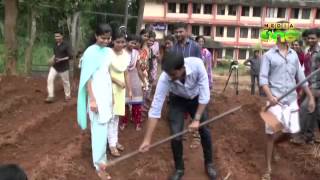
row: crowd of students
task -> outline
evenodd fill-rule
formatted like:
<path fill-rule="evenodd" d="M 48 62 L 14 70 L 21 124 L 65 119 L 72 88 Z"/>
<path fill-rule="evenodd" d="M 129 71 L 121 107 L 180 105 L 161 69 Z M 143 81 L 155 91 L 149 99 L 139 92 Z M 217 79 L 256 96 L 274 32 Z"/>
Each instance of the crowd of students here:
<path fill-rule="evenodd" d="M 176 36 L 170 35 L 166 36 L 162 42 L 157 42 L 155 32 L 149 29 L 145 29 L 141 30 L 140 35 L 128 34 L 124 31 L 119 29 L 112 29 L 108 24 L 102 24 L 97 27 L 95 34 L 95 39 L 94 43 L 86 49 L 81 59 L 81 73 L 78 98 L 78 121 L 81 128 L 85 129 L 87 125 L 86 115 L 88 111 L 91 126 L 92 150 L 93 163 L 99 176 L 106 179 L 111 179 L 110 174 L 106 172 L 107 153 L 106 148 L 108 146 L 111 155 L 116 157 L 121 156 L 120 152 L 126 148 L 119 142 L 118 133 L 118 129 L 125 130 L 130 122 L 133 122 L 137 131 L 141 131 L 143 120 L 147 117 L 160 72 L 160 66 L 163 55 L 170 51 L 181 54 L 183 58 L 192 57 L 197 57 L 203 59 L 203 64 L 208 72 L 206 73 L 209 79 L 208 86 L 212 87 L 212 55 L 207 49 L 203 48 L 205 38 L 201 36 L 196 38 L 197 42 L 187 36 L 187 25 L 183 23 L 178 23 L 175 28 L 176 30 Z M 194 148 L 198 146 L 200 137 L 199 133 L 195 132 Z M 186 117 L 190 115 L 186 113 Z"/>
<path fill-rule="evenodd" d="M 81 72 L 78 92 L 77 109 L 78 125 L 85 130 L 90 123 L 92 150 L 92 161 L 99 177 L 103 179 L 112 179 L 107 168 L 107 148 L 112 156 L 119 157 L 126 147 L 119 142 L 119 129 L 124 131 L 132 121 L 137 132 L 143 128 L 143 119 L 149 118 L 145 137 L 140 148 L 143 152 L 148 149 L 153 131 L 160 116 L 164 99 L 168 98 L 169 114 L 169 124 L 172 134 L 178 133 L 184 129 L 184 119 L 191 119 L 189 127 L 193 133 L 193 139 L 190 147 L 195 148 L 202 144 L 206 171 L 210 179 L 215 179 L 217 174 L 214 168 L 212 160 L 212 145 L 210 133 L 207 127 L 198 127 L 199 123 L 208 120 L 206 106 L 210 99 L 210 90 L 213 86 L 212 68 L 213 62 L 213 55 L 204 46 L 206 40 L 203 36 L 199 36 L 194 39 L 190 38 L 187 32 L 187 25 L 183 23 L 176 23 L 175 28 L 175 34 L 165 36 L 162 41 L 157 42 L 155 32 L 148 28 L 141 30 L 139 35 L 129 34 L 122 29 L 113 29 L 107 24 L 98 25 L 92 42 L 82 55 L 80 63 Z M 279 102 L 277 98 L 301 81 L 313 71 L 320 67 L 319 42 L 320 33 L 318 29 L 307 29 L 302 35 L 302 40 L 297 40 L 289 44 L 286 40 L 279 37 L 276 45 L 261 56 L 259 51 L 254 51 L 254 56 L 243 64 L 251 66 L 251 93 L 255 94 L 255 82 L 259 83 L 259 94 L 267 97 L 268 103 L 273 105 L 269 110 L 277 117 L 284 127 L 283 132 L 293 134 L 291 142 L 296 144 L 313 143 L 320 143 L 320 139 L 315 133 L 320 127 L 319 115 L 320 109 L 320 75 L 316 75 L 299 89 Z M 65 64 L 72 56 L 69 50 L 69 46 L 61 39 L 62 33 L 56 32 L 55 37 L 57 42 L 54 59 L 48 78 L 48 95 L 46 102 L 50 103 L 54 101 L 53 81 L 58 73 L 63 79 L 66 101 L 71 100 L 70 85 L 67 74 L 69 67 Z M 184 173 L 182 138 L 178 137 L 170 141 L 176 169 L 171 179 L 180 180 Z M 266 156 L 267 172 L 261 176 L 263 180 L 271 179 L 271 162 L 274 146 L 281 134 L 274 131 L 266 124 L 267 143 Z M 87 123 L 87 113 L 91 122 Z"/>

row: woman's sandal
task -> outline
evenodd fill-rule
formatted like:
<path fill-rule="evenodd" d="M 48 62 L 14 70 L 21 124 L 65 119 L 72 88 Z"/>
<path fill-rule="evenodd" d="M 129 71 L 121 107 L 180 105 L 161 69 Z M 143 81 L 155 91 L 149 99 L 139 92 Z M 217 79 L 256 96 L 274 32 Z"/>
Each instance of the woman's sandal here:
<path fill-rule="evenodd" d="M 127 126 L 127 124 L 121 124 L 119 128 L 121 128 L 119 129 L 123 131 Z"/>
<path fill-rule="evenodd" d="M 119 151 L 124 151 L 125 147 L 124 149 L 124 146 L 119 143 L 118 144 L 117 142 L 116 147 Z"/>
<path fill-rule="evenodd" d="M 97 171 L 97 174 L 101 180 L 111 180 L 112 178 L 109 173 L 103 171 L 99 171 L 98 173 Z"/>
<path fill-rule="evenodd" d="M 266 173 L 262 175 L 261 180 L 271 180 L 271 171 L 267 171 Z"/>
<path fill-rule="evenodd" d="M 136 127 L 136 131 L 141 131 L 142 129 L 142 128 L 141 124 L 137 124 Z"/>
<path fill-rule="evenodd" d="M 97 174 L 101 180 L 110 180 L 112 179 L 111 175 L 107 172 L 106 171 L 106 165 L 101 165 L 103 164 L 99 165 L 99 169 L 101 170 L 97 171 Z"/>
<path fill-rule="evenodd" d="M 115 157 L 117 157 L 121 156 L 117 148 L 118 147 L 112 147 L 108 148 L 110 149 L 110 154 Z"/>

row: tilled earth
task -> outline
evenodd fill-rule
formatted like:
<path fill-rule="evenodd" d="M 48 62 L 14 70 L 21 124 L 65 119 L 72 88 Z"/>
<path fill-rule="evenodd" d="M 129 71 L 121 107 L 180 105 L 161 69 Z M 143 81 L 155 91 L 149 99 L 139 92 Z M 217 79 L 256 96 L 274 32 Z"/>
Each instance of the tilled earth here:
<path fill-rule="evenodd" d="M 46 80 L 42 78 L 1 77 L 0 90 L 0 164 L 15 163 L 20 165 L 27 173 L 30 179 L 49 180 L 66 180 L 98 180 L 91 162 L 90 130 L 81 131 L 76 124 L 76 97 L 70 102 L 63 102 L 63 91 L 58 79 L 56 88 L 57 100 L 54 104 L 45 104 L 43 100 L 46 96 Z M 215 83 L 215 88 L 209 108 L 210 118 L 239 105 L 243 105 L 241 110 L 216 121 L 210 125 L 213 140 L 215 164 L 219 173 L 219 179 L 238 180 L 259 180 L 264 168 L 264 150 L 265 146 L 264 125 L 259 116 L 259 112 L 264 100 L 256 96 L 251 96 L 245 85 L 241 86 L 240 94 L 236 96 L 230 84 L 225 93 L 221 93 L 226 79 L 220 76 Z M 114 179 L 124 180 L 131 179 L 143 179 L 158 180 L 167 179 L 173 169 L 173 163 L 169 142 L 156 148 L 120 163 L 109 169 Z M 273 180 L 320 180 L 320 159 L 315 156 L 315 146 L 311 145 L 297 146 L 291 144 L 284 140 L 279 146 L 280 160 L 274 163 L 274 171 Z M 202 151 L 201 147 L 194 149 L 189 148 L 191 137 L 188 136 L 184 143 L 184 154 L 186 169 L 185 180 L 203 180 L 207 179 L 204 171 Z M 123 154 L 131 152 L 138 148 L 142 140 L 144 132 L 136 132 L 132 124 L 126 129 L 120 132 L 120 142 L 127 148 Z M 153 141 L 159 140 L 169 135 L 165 109 L 161 120 L 154 134 Z"/>

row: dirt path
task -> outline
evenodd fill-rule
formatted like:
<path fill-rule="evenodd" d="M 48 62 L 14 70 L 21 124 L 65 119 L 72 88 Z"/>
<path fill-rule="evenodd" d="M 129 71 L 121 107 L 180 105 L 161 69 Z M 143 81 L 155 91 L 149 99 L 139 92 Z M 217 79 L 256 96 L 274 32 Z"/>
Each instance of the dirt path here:
<path fill-rule="evenodd" d="M 20 164 L 26 171 L 30 179 L 51 180 L 55 179 L 64 180 L 85 179 L 98 180 L 92 165 L 90 135 L 89 131 L 80 131 L 75 123 L 76 117 L 76 99 L 66 104 L 63 100 L 62 86 L 57 87 L 58 101 L 49 105 L 42 102 L 46 95 L 45 88 L 45 79 L 11 78 L 2 78 L 0 85 L 0 164 L 11 163 Z M 258 114 L 264 100 L 251 96 L 247 90 L 248 84 L 247 79 L 242 82 L 240 95 L 236 97 L 233 89 L 229 85 L 225 94 L 214 94 L 214 101 L 209 105 L 210 117 L 217 115 L 240 104 L 246 104 L 240 111 L 215 122 L 211 126 L 214 149 L 215 163 L 219 173 L 219 180 L 229 175 L 228 180 L 257 180 L 263 171 L 264 163 L 264 126 Z M 113 177 L 118 180 L 133 180 L 137 179 L 156 180 L 166 179 L 171 173 L 174 166 L 169 142 L 147 153 L 138 156 L 121 163 L 110 169 Z M 311 155 L 312 146 L 295 146 L 285 141 L 278 146 L 281 157 L 280 161 L 274 164 L 274 180 L 299 180 L 304 179 L 315 180 L 320 178 L 320 161 Z M 206 180 L 207 178 L 204 172 L 203 163 L 202 148 L 194 149 L 189 148 L 191 138 L 189 136 L 184 143 L 184 156 L 186 168 L 185 180 Z M 144 132 L 136 132 L 131 124 L 126 130 L 120 133 L 120 141 L 126 148 L 124 154 L 137 149 L 142 141 Z M 157 127 L 153 141 L 169 136 L 167 120 L 163 118 Z M 225 77 L 220 77 L 215 83 L 217 93 L 222 91 L 225 81 Z"/>

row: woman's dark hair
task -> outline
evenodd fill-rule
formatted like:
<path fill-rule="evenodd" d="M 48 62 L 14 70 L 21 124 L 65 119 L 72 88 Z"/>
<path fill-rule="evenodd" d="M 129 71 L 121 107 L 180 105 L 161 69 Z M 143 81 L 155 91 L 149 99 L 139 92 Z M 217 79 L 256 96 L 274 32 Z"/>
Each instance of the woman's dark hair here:
<path fill-rule="evenodd" d="M 156 33 L 153 31 L 149 31 L 148 34 L 149 38 L 156 38 Z"/>
<path fill-rule="evenodd" d="M 94 34 L 90 37 L 89 42 L 87 47 L 88 47 L 96 43 L 96 36 L 104 35 L 104 34 L 108 33 L 112 34 L 112 29 L 110 25 L 108 24 L 99 24 L 96 28 L 95 33 L 96 34 Z"/>
<path fill-rule="evenodd" d="M 303 41 L 301 40 L 295 40 L 292 42 L 293 45 L 296 41 L 298 43 L 301 48 L 303 45 Z"/>
<path fill-rule="evenodd" d="M 169 51 L 164 54 L 162 61 L 162 70 L 166 72 L 168 74 L 173 70 L 177 70 L 183 68 L 184 64 L 184 58 L 182 54 L 181 53 L 177 53 L 172 51 Z"/>
<path fill-rule="evenodd" d="M 204 39 L 202 40 L 206 41 L 204 37 L 205 36 L 199 35 L 201 36 L 197 36 L 195 40 L 198 42 L 200 39 Z"/>
<path fill-rule="evenodd" d="M 175 42 L 175 37 L 172 35 L 170 34 L 164 37 L 164 41 L 168 40 L 174 42 Z"/>
<path fill-rule="evenodd" d="M 141 40 L 140 36 L 133 34 L 128 34 L 126 40 L 127 42 L 134 41 L 140 42 Z"/>
<path fill-rule="evenodd" d="M 140 36 L 144 34 L 145 34 L 149 33 L 149 31 L 145 29 L 142 29 L 140 32 Z M 148 35 L 149 35 L 150 34 L 148 34 Z"/>
<path fill-rule="evenodd" d="M 112 39 L 113 41 L 117 39 L 122 38 L 126 39 L 127 37 L 126 32 L 122 30 L 118 29 L 116 29 L 112 35 Z"/>

